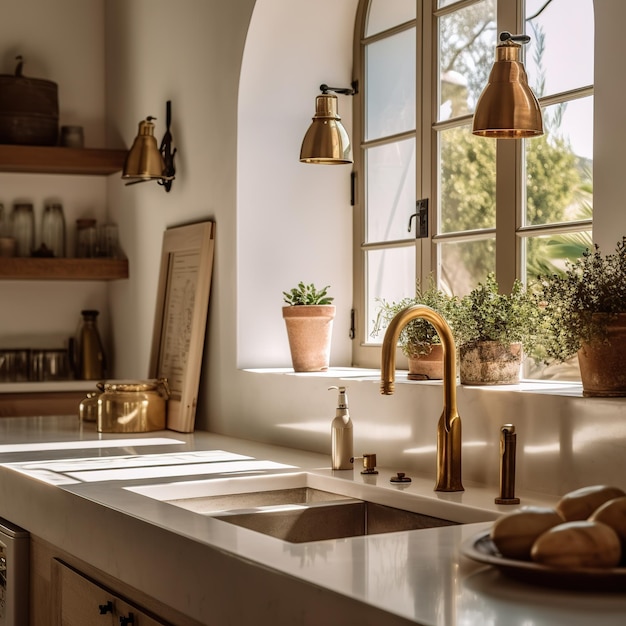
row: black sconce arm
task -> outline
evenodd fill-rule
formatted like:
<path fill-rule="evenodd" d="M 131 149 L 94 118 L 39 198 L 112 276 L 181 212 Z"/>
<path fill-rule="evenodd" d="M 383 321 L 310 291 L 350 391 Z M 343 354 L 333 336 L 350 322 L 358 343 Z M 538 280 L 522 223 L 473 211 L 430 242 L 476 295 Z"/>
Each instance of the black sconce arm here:
<path fill-rule="evenodd" d="M 166 101 L 166 131 L 162 139 L 159 150 L 163 158 L 164 164 L 163 178 L 158 180 L 159 184 L 165 187 L 165 191 L 169 192 L 171 188 L 172 182 L 175 177 L 174 157 L 177 151 L 176 147 L 172 152 L 171 146 L 172 142 L 172 136 L 170 131 L 171 121 L 171 101 Z"/>
<path fill-rule="evenodd" d="M 320 85 L 320 89 L 322 94 L 326 94 L 330 91 L 338 94 L 347 95 L 354 95 L 358 93 L 358 81 L 354 81 L 351 83 L 351 87 L 330 87 L 325 84 Z"/>
<path fill-rule="evenodd" d="M 520 34 L 512 35 L 509 31 L 504 31 L 500 33 L 499 38 L 501 42 L 510 41 L 517 42 L 525 44 L 529 43 L 531 39 L 529 35 L 524 34 Z"/>

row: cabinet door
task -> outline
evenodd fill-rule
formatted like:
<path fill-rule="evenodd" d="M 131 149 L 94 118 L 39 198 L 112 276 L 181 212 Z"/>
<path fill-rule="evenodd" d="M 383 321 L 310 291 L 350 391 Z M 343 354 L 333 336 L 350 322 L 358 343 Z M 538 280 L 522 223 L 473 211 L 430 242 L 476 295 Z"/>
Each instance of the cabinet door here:
<path fill-rule="evenodd" d="M 167 626 L 167 624 L 152 617 L 80 573 L 59 561 L 55 560 L 53 564 L 53 575 L 55 591 L 55 625 L 63 626 Z"/>

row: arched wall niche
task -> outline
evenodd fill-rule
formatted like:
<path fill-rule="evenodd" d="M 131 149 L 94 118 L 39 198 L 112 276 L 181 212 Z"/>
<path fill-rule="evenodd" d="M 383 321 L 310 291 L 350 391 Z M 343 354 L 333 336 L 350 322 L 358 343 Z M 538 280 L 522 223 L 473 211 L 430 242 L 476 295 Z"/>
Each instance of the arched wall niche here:
<path fill-rule="evenodd" d="M 237 364 L 239 368 L 290 366 L 289 350 L 281 312 L 283 292 L 302 281 L 320 286 L 330 285 L 337 309 L 332 342 L 331 365 L 350 365 L 351 348 L 348 334 L 352 301 L 352 208 L 350 204 L 350 166 L 306 165 L 298 161 L 301 141 L 314 113 L 315 98 L 322 83 L 338 86 L 349 86 L 352 80 L 352 47 L 357 0 L 318 0 L 314 3 L 290 0 L 257 0 L 247 35 L 241 70 L 238 105 L 237 173 Z M 352 129 L 352 99 L 339 95 L 339 112 L 349 133 Z"/>

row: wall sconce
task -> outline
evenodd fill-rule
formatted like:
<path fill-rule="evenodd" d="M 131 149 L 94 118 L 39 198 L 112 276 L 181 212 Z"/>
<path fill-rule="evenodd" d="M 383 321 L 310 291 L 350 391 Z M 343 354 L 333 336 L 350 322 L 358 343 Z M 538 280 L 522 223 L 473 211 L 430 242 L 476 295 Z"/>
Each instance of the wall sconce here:
<path fill-rule="evenodd" d="M 171 149 L 172 139 L 170 130 L 171 120 L 171 101 L 166 102 L 166 130 L 159 148 L 153 133 L 155 125 L 152 120 L 157 119 L 150 116 L 139 123 L 139 130 L 131 148 L 127 154 L 121 178 L 131 181 L 126 183 L 128 185 L 155 180 L 169 192 L 175 176 L 174 158 L 176 151 Z"/>
<path fill-rule="evenodd" d="M 544 133 L 541 109 L 536 97 L 529 86 L 526 72 L 520 58 L 521 44 L 529 43 L 530 37 L 526 35 L 512 35 L 508 32 L 501 32 L 500 43 L 496 48 L 496 59 L 492 68 L 487 85 L 479 98 L 474 115 L 472 133 L 479 136 L 497 138 L 523 138 L 540 136 Z"/>
<path fill-rule="evenodd" d="M 350 88 L 335 88 L 324 84 L 320 85 L 321 95 L 316 96 L 316 110 L 312 123 L 306 133 L 302 143 L 300 154 L 300 162 L 316 164 L 352 164 L 352 152 L 350 139 L 338 113 L 338 100 L 335 94 L 354 95 L 358 92 L 358 84 L 355 80 Z"/>

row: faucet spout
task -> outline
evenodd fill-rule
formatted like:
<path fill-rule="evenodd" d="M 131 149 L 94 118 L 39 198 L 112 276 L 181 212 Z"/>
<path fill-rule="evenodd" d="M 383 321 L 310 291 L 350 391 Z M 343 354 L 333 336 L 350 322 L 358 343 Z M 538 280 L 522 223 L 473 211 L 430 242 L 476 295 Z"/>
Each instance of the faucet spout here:
<path fill-rule="evenodd" d="M 435 491 L 453 492 L 464 490 L 461 478 L 461 419 L 458 413 L 456 399 L 456 348 L 450 327 L 442 316 L 431 308 L 424 305 L 413 305 L 399 312 L 392 320 L 388 326 L 383 340 L 381 366 L 381 393 L 385 395 L 393 395 L 395 387 L 395 356 L 398 339 L 401 331 L 410 322 L 419 318 L 425 319 L 434 326 L 441 341 L 444 361 L 443 384 L 443 411 L 437 426 L 437 474 Z"/>

